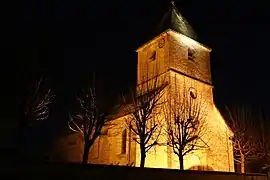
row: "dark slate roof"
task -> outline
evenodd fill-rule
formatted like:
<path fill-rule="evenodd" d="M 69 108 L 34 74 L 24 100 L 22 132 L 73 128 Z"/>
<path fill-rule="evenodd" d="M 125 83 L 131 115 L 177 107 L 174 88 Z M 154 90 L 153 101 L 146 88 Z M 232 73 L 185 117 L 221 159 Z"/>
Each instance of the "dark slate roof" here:
<path fill-rule="evenodd" d="M 157 31 L 155 35 L 157 35 L 167 30 L 167 29 L 171 29 L 188 37 L 194 40 L 197 40 L 197 36 L 193 29 L 186 20 L 177 9 L 173 2 L 171 2 L 171 6 L 169 10 L 163 17 L 160 23 L 157 28 Z"/>
<path fill-rule="evenodd" d="M 116 103 L 111 109 L 109 114 L 110 114 L 108 118 L 111 120 L 113 120 L 122 117 L 131 113 L 133 108 L 132 107 L 133 102 L 132 98 L 132 94 L 129 92 L 124 94 L 123 95 Z M 136 92 L 134 90 L 130 92 Z"/>
<path fill-rule="evenodd" d="M 114 120 L 125 116 L 132 113 L 134 108 L 133 104 L 124 104 L 120 106 L 118 110 L 115 114 L 109 114 L 111 115 L 107 118 L 110 120 Z"/>

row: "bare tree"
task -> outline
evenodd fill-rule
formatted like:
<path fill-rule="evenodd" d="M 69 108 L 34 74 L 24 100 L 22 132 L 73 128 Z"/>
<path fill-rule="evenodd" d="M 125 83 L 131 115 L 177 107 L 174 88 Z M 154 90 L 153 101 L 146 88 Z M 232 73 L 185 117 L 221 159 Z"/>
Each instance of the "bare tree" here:
<path fill-rule="evenodd" d="M 207 111 L 203 99 L 193 92 L 192 89 L 188 89 L 184 83 L 179 89 L 176 82 L 171 92 L 172 94 L 168 98 L 164 107 L 164 113 L 167 124 L 167 128 L 166 133 L 168 138 L 167 141 L 167 145 L 171 147 L 173 151 L 173 153 L 177 155 L 179 160 L 179 166 L 180 170 L 184 170 L 184 157 L 188 154 L 196 150 L 208 147 L 207 143 L 202 138 L 206 130 L 206 125 Z"/>
<path fill-rule="evenodd" d="M 78 97 L 77 99 L 80 105 L 80 111 L 78 112 L 73 116 L 69 115 L 68 128 L 74 132 L 80 133 L 83 135 L 84 139 L 84 148 L 82 160 L 82 164 L 87 164 L 88 162 L 89 152 L 95 141 L 102 133 L 102 131 L 105 126 L 109 126 L 109 122 L 110 120 L 109 115 L 109 111 L 105 101 L 99 97 L 97 96 L 95 86 L 92 87 L 87 89 L 85 93 L 82 97 Z"/>
<path fill-rule="evenodd" d="M 269 126 L 269 116 L 266 110 L 260 107 L 258 110 L 258 115 L 256 119 L 256 122 L 260 122 L 258 124 L 259 126 L 257 132 L 257 136 L 259 136 L 256 144 L 256 150 L 255 154 L 260 161 L 260 169 L 262 172 L 266 172 L 269 168 L 270 167 L 269 165 L 270 147 L 270 138 L 269 140 L 270 135 L 268 130 L 267 129 Z"/>
<path fill-rule="evenodd" d="M 231 128 L 232 132 L 234 133 L 234 137 L 232 139 L 235 157 L 234 158 L 235 162 L 240 164 L 241 166 L 241 173 L 245 173 L 245 169 L 246 165 L 251 159 L 255 152 L 258 147 L 258 145 L 255 141 L 254 137 L 252 135 L 256 127 L 254 123 L 255 121 L 254 116 L 250 110 L 246 107 L 244 106 L 240 106 L 233 108 L 229 109 L 227 105 L 226 108 L 229 116 L 228 123 Z"/>
<path fill-rule="evenodd" d="M 162 103 L 162 99 L 164 92 L 163 91 L 167 84 L 166 85 L 165 81 L 158 75 L 148 79 L 141 84 L 137 86 L 136 92 L 131 92 L 132 99 L 129 107 L 132 107 L 125 110 L 131 115 L 126 119 L 126 123 L 131 132 L 134 134 L 133 140 L 140 145 L 140 152 L 141 156 L 140 163 L 140 167 L 145 167 L 145 160 L 147 152 L 154 146 L 158 145 L 159 136 L 162 128 L 162 124 L 160 120 L 160 108 Z M 124 100 L 126 102 L 125 97 Z"/>
<path fill-rule="evenodd" d="M 28 133 L 29 127 L 34 127 L 36 126 L 38 121 L 42 121 L 48 119 L 50 114 L 50 106 L 52 103 L 52 97 L 56 95 L 52 95 L 51 89 L 49 88 L 42 87 L 43 83 L 44 83 L 43 78 L 40 78 L 38 82 L 36 83 L 34 87 L 31 87 L 31 91 L 25 101 L 23 108 L 23 115 L 24 115 L 20 122 L 18 137 L 19 144 L 18 144 L 21 149 L 24 145 L 24 141 L 28 138 L 24 135 L 27 131 Z"/>
<path fill-rule="evenodd" d="M 50 107 L 49 107 L 52 102 L 52 97 L 56 95 L 52 95 L 51 90 L 52 89 L 45 90 L 45 94 L 41 92 L 42 78 L 40 78 L 34 89 L 33 93 L 29 95 L 29 96 L 26 101 L 25 106 L 24 114 L 26 118 L 26 122 L 28 125 L 32 123 L 32 122 L 44 120 L 48 119 L 48 118 L 50 114 Z"/>
<path fill-rule="evenodd" d="M 265 160 L 267 163 L 267 160 L 270 155 L 270 144 L 269 139 L 270 135 L 268 130 L 267 132 L 267 130 L 270 120 L 268 114 L 262 109 L 260 109 L 259 112 L 259 119 L 258 117 L 260 124 L 259 133 L 257 134 L 260 134 L 260 141 L 258 149 L 257 154 L 259 158 Z"/>

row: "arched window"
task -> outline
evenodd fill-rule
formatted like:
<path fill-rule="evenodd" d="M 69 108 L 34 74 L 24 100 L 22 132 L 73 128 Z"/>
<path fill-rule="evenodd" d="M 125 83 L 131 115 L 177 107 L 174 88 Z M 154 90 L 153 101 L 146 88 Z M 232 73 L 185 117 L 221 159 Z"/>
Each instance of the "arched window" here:
<path fill-rule="evenodd" d="M 126 152 L 126 143 L 127 145 L 126 140 L 127 133 L 126 128 L 122 133 L 122 145 L 121 154 L 125 154 Z"/>

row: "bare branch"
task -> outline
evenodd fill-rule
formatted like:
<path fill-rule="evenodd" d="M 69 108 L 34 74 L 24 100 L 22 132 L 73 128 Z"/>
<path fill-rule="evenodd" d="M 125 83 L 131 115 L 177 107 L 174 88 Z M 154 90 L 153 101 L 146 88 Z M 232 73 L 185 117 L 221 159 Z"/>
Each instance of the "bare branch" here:
<path fill-rule="evenodd" d="M 132 98 L 130 106 L 126 106 L 126 111 L 130 114 L 128 118 L 126 118 L 126 123 L 128 127 L 134 135 L 134 141 L 140 145 L 141 157 L 141 167 L 144 167 L 146 153 L 151 150 L 152 147 L 158 145 L 159 137 L 161 133 L 162 125 L 160 114 L 160 110 L 163 103 L 162 97 L 163 97 L 165 87 L 166 89 L 167 84 L 163 78 L 156 72 L 156 76 L 151 77 L 146 75 L 145 81 L 137 86 L 136 92 L 131 92 Z M 126 104 L 126 100 L 123 96 L 123 100 Z"/>
<path fill-rule="evenodd" d="M 176 76 L 174 79 L 175 81 L 174 85 L 172 86 L 171 95 L 167 97 L 167 100 L 163 110 L 164 110 L 165 117 L 167 124 L 167 128 L 166 132 L 168 137 L 167 142 L 168 145 L 173 148 L 173 152 L 178 156 L 180 165 L 180 169 L 184 169 L 184 156 L 196 150 L 204 148 L 208 148 L 207 143 L 201 138 L 204 134 L 206 126 L 206 122 L 207 114 L 206 106 L 204 101 L 202 95 L 197 95 L 195 96 L 191 94 L 190 89 L 186 86 L 186 82 L 181 82 L 181 87 L 179 87 Z"/>
<path fill-rule="evenodd" d="M 234 134 L 234 138 L 233 136 L 232 140 L 235 156 L 235 162 L 236 162 L 241 164 L 241 172 L 245 174 L 245 166 L 249 161 L 249 159 L 253 156 L 256 151 L 257 147 L 255 139 L 251 136 L 251 132 L 255 131 L 254 126 L 255 128 L 254 123 L 255 122 L 254 115 L 248 108 L 244 106 L 240 106 L 232 108 L 231 109 L 227 106 L 226 105 L 226 109 L 229 116 L 228 123 L 231 128 L 231 129 Z"/>
<path fill-rule="evenodd" d="M 39 121 L 48 119 L 50 113 L 50 109 L 49 107 L 52 102 L 52 97 L 56 96 L 51 94 L 51 89 L 48 89 L 45 94 L 42 94 L 41 89 L 42 78 L 40 78 L 35 88 L 33 93 L 28 96 L 25 106 L 25 111 L 24 113 L 27 118 L 29 124 L 30 123 L 34 121 Z"/>
<path fill-rule="evenodd" d="M 109 108 L 106 103 L 101 97 L 102 96 L 97 96 L 95 86 L 88 88 L 83 96 L 77 97 L 77 100 L 80 106 L 80 110 L 79 112 L 72 116 L 69 113 L 69 118 L 68 125 L 69 129 L 74 132 L 80 133 L 83 135 L 84 139 L 84 152 L 82 162 L 83 164 L 87 164 L 89 151 L 92 146 L 97 138 L 102 134 L 103 129 L 107 126 L 111 126 L 109 115 L 114 112 L 109 112 Z"/>
<path fill-rule="evenodd" d="M 73 118 L 70 114 L 70 111 L 69 113 L 69 117 L 68 126 L 70 130 L 74 132 L 78 132 L 83 133 L 82 129 L 77 125 L 78 124 L 74 122 Z M 74 129 L 72 126 L 73 124 L 75 127 Z"/>

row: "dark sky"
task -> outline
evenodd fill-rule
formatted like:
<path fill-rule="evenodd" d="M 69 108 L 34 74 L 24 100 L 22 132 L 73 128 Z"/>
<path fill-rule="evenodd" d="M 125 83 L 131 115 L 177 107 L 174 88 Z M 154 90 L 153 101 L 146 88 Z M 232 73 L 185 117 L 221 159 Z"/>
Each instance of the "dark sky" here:
<path fill-rule="evenodd" d="M 6 52 L 12 51 L 14 55 L 15 69 L 13 62 L 10 69 L 4 68 L 10 73 L 7 75 L 16 74 L 17 93 L 19 97 L 31 79 L 40 74 L 45 74 L 49 79 L 60 103 L 66 105 L 59 109 L 64 112 L 68 108 L 80 87 L 90 82 L 93 69 L 98 75 L 99 81 L 105 84 L 104 91 L 114 94 L 135 83 L 136 79 L 136 48 L 146 41 L 170 5 L 168 0 L 132 0 L 119 1 L 105 0 L 90 0 L 86 1 L 72 0 L 53 1 L 41 0 L 35 0 L 18 3 L 19 9 L 16 13 L 14 41 L 6 48 Z M 269 90 L 269 75 L 268 58 L 270 34 L 270 7 L 262 1 L 245 1 L 241 0 L 235 1 L 220 0 L 215 2 L 211 0 L 184 0 L 176 3 L 177 8 L 192 26 L 198 35 L 201 43 L 213 48 L 211 59 L 212 77 L 215 88 L 215 98 L 224 103 L 249 102 L 267 105 L 270 99 Z"/>

